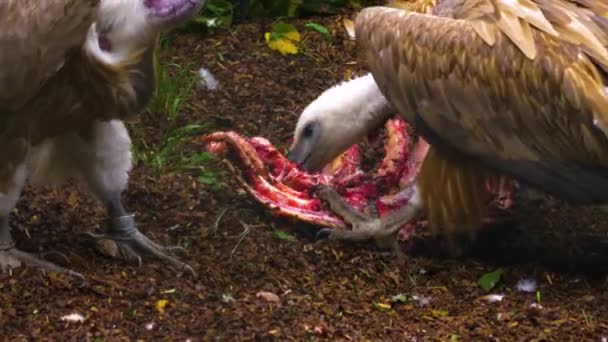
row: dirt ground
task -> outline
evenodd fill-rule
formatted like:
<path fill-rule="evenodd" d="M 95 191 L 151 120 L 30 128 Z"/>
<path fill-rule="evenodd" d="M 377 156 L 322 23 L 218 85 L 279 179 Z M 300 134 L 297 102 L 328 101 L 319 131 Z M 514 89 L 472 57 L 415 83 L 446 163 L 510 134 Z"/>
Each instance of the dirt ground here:
<path fill-rule="evenodd" d="M 403 263 L 370 245 L 352 245 L 315 241 L 310 237 L 316 228 L 273 218 L 239 188 L 227 172 L 220 177 L 220 191 L 196 182 L 192 175 L 159 170 L 140 162 L 134 169 L 128 190 L 124 195 L 126 207 L 136 213 L 141 230 L 158 243 L 186 245 L 189 254 L 181 257 L 198 271 L 198 277 L 183 276 L 152 260 L 139 268 L 102 257 L 83 244 L 79 232 L 100 231 L 104 215 L 91 196 L 76 186 L 27 190 L 12 221 L 19 248 L 33 252 L 58 251 L 67 255 L 72 263 L 64 264 L 86 275 L 87 284 L 73 277 L 20 268 L 9 274 L 0 274 L 0 335 L 6 340 L 74 340 L 99 341 L 130 340 L 395 340 L 399 341 L 514 340 L 578 340 L 601 341 L 608 337 L 608 296 L 605 272 L 608 261 L 604 240 L 608 227 L 606 217 L 590 209 L 570 208 L 546 209 L 540 216 L 535 208 L 522 211 L 527 224 L 486 230 L 460 259 L 439 252 L 443 243 L 421 237 Z M 330 45 L 318 34 L 307 34 L 305 52 L 285 57 L 267 48 L 263 36 L 271 28 L 269 23 L 246 23 L 212 35 L 182 34 L 169 41 L 173 63 L 192 62 L 192 70 L 207 67 L 221 83 L 217 91 L 197 91 L 176 121 L 169 121 L 164 113 L 146 113 L 130 127 L 135 144 L 157 149 L 168 130 L 192 123 L 210 125 L 208 132 L 229 129 L 247 135 L 264 135 L 281 147 L 292 132 L 298 113 L 324 89 L 343 79 L 348 72 L 364 70 L 356 63 L 354 43 L 348 40 L 339 16 L 292 21 L 303 32 L 303 24 L 311 20 L 330 27 L 335 40 Z M 488 293 L 477 285 L 479 277 L 502 266 L 505 271 L 500 282 Z M 536 280 L 539 293 L 518 291 L 517 281 L 530 278 Z M 295 240 L 278 239 L 274 230 L 299 231 Z M 84 322 L 65 322 L 60 317 L 74 313 L 84 316 Z M 500 302 L 490 302 L 483 297 L 489 294 L 505 295 Z M 256 295 L 262 290 L 276 295 L 265 299 Z M 405 303 L 391 303 L 391 299 L 401 293 Z M 189 144 L 182 153 L 190 153 L 197 147 Z M 223 171 L 220 163 L 209 166 Z"/>

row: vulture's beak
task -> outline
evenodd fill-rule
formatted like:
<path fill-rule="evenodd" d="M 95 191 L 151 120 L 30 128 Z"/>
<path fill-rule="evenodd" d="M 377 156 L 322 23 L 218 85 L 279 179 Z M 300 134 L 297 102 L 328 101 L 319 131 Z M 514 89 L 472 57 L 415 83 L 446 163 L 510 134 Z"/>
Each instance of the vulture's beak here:
<path fill-rule="evenodd" d="M 315 171 L 313 166 L 312 169 L 310 163 L 313 150 L 306 141 L 304 143 L 300 143 L 294 146 L 288 151 L 287 155 L 287 159 L 291 162 L 296 163 L 301 170 L 308 172 Z"/>
<path fill-rule="evenodd" d="M 302 148 L 293 148 L 289 150 L 287 154 L 287 158 L 290 162 L 295 163 L 299 166 L 301 167 L 305 163 L 308 158 L 309 154 L 302 152 Z"/>

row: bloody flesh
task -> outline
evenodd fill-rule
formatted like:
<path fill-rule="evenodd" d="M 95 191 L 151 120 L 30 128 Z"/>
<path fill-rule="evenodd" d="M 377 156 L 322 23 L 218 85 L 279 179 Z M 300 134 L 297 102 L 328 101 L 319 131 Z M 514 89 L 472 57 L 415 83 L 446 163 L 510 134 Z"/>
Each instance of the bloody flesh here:
<path fill-rule="evenodd" d="M 315 187 L 321 184 L 333 186 L 341 195 L 345 201 L 358 210 L 362 210 L 370 203 L 375 206 L 381 217 L 399 208 L 408 202 L 412 193 L 411 188 L 429 147 L 421 137 L 415 144 L 408 133 L 408 125 L 397 115 L 385 122 L 384 155 L 377 170 L 367 173 L 361 170 L 362 153 L 360 145 L 355 144 L 318 173 L 307 173 L 291 162 L 265 138 L 261 137 L 246 138 L 234 132 L 216 132 L 202 137 L 210 153 L 225 156 L 224 162 L 251 196 L 278 216 L 295 218 L 319 226 L 345 229 L 348 225 L 338 216 L 327 209 L 315 195 Z M 499 208 L 511 206 L 508 197 L 510 184 L 493 184 L 487 183 L 487 190 L 496 195 L 494 202 Z"/>

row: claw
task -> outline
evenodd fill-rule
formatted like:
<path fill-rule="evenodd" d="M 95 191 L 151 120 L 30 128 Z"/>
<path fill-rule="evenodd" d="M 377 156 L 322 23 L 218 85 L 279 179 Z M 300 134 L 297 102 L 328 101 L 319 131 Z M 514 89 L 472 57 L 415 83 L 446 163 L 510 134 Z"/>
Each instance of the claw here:
<path fill-rule="evenodd" d="M 330 236 L 333 231 L 333 229 L 329 228 L 322 228 L 317 232 L 315 236 L 315 240 L 325 240 L 330 239 Z"/>
<path fill-rule="evenodd" d="M 14 247 L 11 247 L 0 250 L 0 268 L 3 272 L 19 267 L 23 264 L 30 267 L 34 267 L 54 272 L 62 273 L 66 273 L 84 280 L 86 279 L 82 274 L 47 261 L 42 260 L 31 254 L 19 250 Z"/>
<path fill-rule="evenodd" d="M 70 259 L 64 254 L 57 251 L 47 251 L 49 252 L 45 252 L 41 253 L 41 257 L 44 258 L 49 255 L 53 255 L 61 257 L 64 261 L 66 263 L 70 263 Z"/>
<path fill-rule="evenodd" d="M 364 214 L 371 218 L 376 219 L 380 217 L 380 215 L 375 199 L 369 199 L 367 204 L 365 208 L 364 209 Z"/>
<path fill-rule="evenodd" d="M 177 251 L 184 253 L 187 251 L 181 246 L 172 246 L 166 247 L 156 244 L 148 238 L 137 229 L 132 215 L 126 215 L 111 220 L 107 235 L 101 234 L 85 233 L 87 238 L 93 245 L 98 252 L 108 257 L 121 259 L 124 261 L 131 262 L 135 261 L 140 268 L 143 257 L 151 257 L 169 263 L 180 271 L 185 271 L 196 277 L 196 273 L 191 266 L 177 259 L 170 254 Z"/>
<path fill-rule="evenodd" d="M 338 193 L 332 187 L 322 187 L 318 193 L 319 198 L 323 198 L 327 202 L 332 211 L 343 217 L 345 221 L 351 224 L 353 230 L 337 230 L 325 228 L 320 230 L 317 234 L 317 238 L 324 238 L 332 240 L 357 241 L 364 241 L 373 240 L 379 248 L 389 248 L 399 255 L 401 254 L 397 239 L 397 234 L 400 228 L 412 220 L 419 211 L 421 207 L 417 200 L 417 196 L 412 196 L 413 201 L 407 203 L 399 209 L 380 218 L 372 216 L 374 212 L 373 208 L 366 208 L 372 215 L 367 215 L 358 211 L 344 201 Z M 417 191 L 416 187 L 413 191 Z"/>
<path fill-rule="evenodd" d="M 88 232 L 83 233 L 85 240 L 103 255 L 116 259 L 120 259 L 128 263 L 134 263 L 137 267 L 141 267 L 143 263 L 142 259 L 128 244 L 120 243 L 118 241 L 126 241 L 126 240 L 113 237 L 103 234 L 96 234 Z"/>
<path fill-rule="evenodd" d="M 175 245 L 173 246 L 168 246 L 164 247 L 167 251 L 173 254 L 175 253 L 179 253 L 183 255 L 185 255 L 187 254 L 187 250 L 183 247 Z"/>

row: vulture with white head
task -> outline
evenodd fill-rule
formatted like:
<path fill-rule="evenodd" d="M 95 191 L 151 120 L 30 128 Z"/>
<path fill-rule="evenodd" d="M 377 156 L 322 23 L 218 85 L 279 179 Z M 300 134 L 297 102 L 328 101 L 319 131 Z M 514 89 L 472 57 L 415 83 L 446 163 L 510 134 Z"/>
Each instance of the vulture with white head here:
<path fill-rule="evenodd" d="M 370 7 L 361 11 L 355 22 L 356 43 L 371 71 L 360 88 L 384 104 L 369 113 L 369 98 L 344 94 L 324 107 L 311 104 L 300 116 L 288 157 L 309 170 L 318 170 L 340 152 L 327 146 L 345 146 L 364 137 L 359 127 L 367 125 L 371 128 L 390 110 L 398 111 L 431 146 L 421 167 L 412 201 L 397 214 L 381 219 L 363 217 L 347 206 L 332 189 L 324 189 L 318 194 L 327 200 L 333 209 L 353 225 L 353 231 L 324 230 L 323 235 L 331 239 L 360 240 L 393 238 L 398 228 L 420 213 L 425 213 L 432 229 L 449 231 L 478 229 L 484 214 L 484 181 L 496 177 L 511 177 L 522 183 L 573 203 L 584 205 L 605 205 L 608 201 L 608 5 L 605 0 L 414 0 L 400 2 L 398 8 Z"/>
<path fill-rule="evenodd" d="M 132 165 L 131 142 L 123 121 L 135 115 L 146 106 L 156 87 L 155 54 L 160 33 L 190 19 L 201 7 L 204 0 L 0 0 L 0 269 L 8 269 L 22 264 L 63 271 L 67 270 L 16 249 L 10 232 L 9 215 L 19 199 L 23 186 L 28 180 L 35 185 L 57 184 L 71 178 L 81 178 L 108 210 L 107 235 L 90 236 L 114 256 L 141 262 L 142 257 L 155 257 L 192 272 L 192 268 L 169 254 L 174 248 L 160 246 L 150 240 L 137 229 L 133 216 L 126 211 L 121 202 L 121 195 L 128 183 L 128 174 Z"/>

